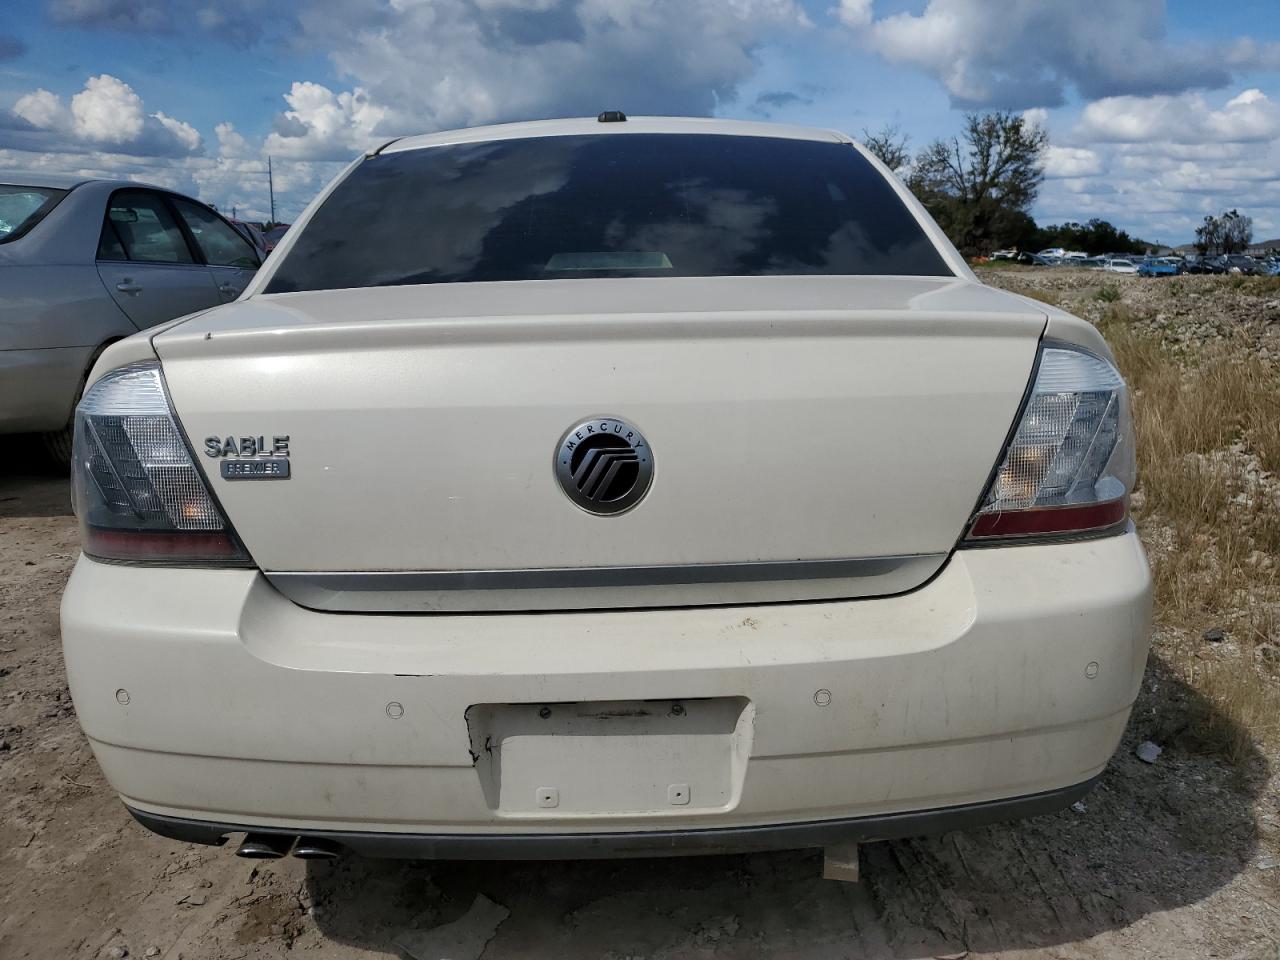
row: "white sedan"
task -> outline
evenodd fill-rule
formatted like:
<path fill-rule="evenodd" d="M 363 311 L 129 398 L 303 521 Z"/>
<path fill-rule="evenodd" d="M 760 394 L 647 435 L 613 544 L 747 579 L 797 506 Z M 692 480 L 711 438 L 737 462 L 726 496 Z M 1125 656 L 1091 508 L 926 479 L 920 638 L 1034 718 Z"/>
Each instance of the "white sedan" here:
<path fill-rule="evenodd" d="M 1138 273 L 1138 266 L 1132 260 L 1125 258 L 1110 258 L 1105 260 L 1101 269 L 1106 272 L 1122 274 L 1134 274 Z"/>
<path fill-rule="evenodd" d="M 518 124 L 399 139 L 356 160 L 311 205 L 238 301 L 112 345 L 97 364 L 77 416 L 74 481 L 84 546 L 61 608 L 66 662 L 78 716 L 106 775 L 139 822 L 165 836 L 214 845 L 243 832 L 243 856 L 552 857 L 832 846 L 1044 812 L 1077 801 L 1102 774 L 1122 734 L 1144 670 L 1152 588 L 1129 514 L 1135 450 L 1125 384 L 1096 328 L 1062 310 L 982 285 L 907 189 L 851 139 L 828 131 L 742 122 L 604 115 L 597 119 Z"/>

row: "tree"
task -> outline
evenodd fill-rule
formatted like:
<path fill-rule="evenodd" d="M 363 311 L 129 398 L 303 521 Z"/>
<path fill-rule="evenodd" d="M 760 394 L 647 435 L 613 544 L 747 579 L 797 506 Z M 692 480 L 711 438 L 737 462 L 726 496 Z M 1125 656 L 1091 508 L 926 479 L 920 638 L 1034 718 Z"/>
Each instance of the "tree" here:
<path fill-rule="evenodd" d="M 1047 134 L 1014 112 L 966 115 L 962 136 L 933 142 L 917 156 L 908 184 L 960 250 L 967 255 L 984 253 L 1014 240 L 1015 235 L 1026 230 L 1029 209 L 1044 178 L 1044 153 L 1047 146 Z"/>
<path fill-rule="evenodd" d="M 1033 249 L 1060 247 L 1070 250 L 1084 251 L 1091 255 L 1110 253 L 1142 253 L 1151 245 L 1143 241 L 1132 237 L 1127 232 L 1100 218 L 1092 218 L 1086 224 L 1068 223 L 1037 229 L 1033 243 Z"/>
<path fill-rule="evenodd" d="M 886 123 L 878 133 L 873 134 L 864 127 L 862 134 L 862 142 L 869 152 L 881 161 L 892 171 L 898 173 L 910 163 L 909 137 L 902 133 L 898 125 Z"/>
<path fill-rule="evenodd" d="M 1232 209 L 1217 217 L 1206 215 L 1201 226 L 1196 229 L 1195 247 L 1201 255 L 1221 253 L 1228 254 L 1243 252 L 1250 245 L 1253 235 L 1252 218 Z"/>

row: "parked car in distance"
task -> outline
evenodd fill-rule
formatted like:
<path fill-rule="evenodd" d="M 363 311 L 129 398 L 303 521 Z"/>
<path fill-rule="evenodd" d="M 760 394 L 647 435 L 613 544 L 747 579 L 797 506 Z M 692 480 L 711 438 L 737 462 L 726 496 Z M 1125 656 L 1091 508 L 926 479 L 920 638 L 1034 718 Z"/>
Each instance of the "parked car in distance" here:
<path fill-rule="evenodd" d="M 1137 266 L 1129 258 L 1110 258 L 1105 260 L 1101 269 L 1107 272 L 1123 274 L 1134 274 L 1138 272 Z"/>
<path fill-rule="evenodd" d="M 264 236 L 265 248 L 268 253 L 273 250 L 283 238 L 291 225 L 285 224 L 277 224 L 264 232 Z"/>
<path fill-rule="evenodd" d="M 94 360 L 107 345 L 148 327 L 237 298 L 262 262 L 256 248 L 212 208 L 166 189 L 128 181 L 92 180 L 80 176 L 2 175 L 0 186 L 0 433 L 42 432 L 51 455 L 66 463 L 71 453 L 71 414 Z"/>
<path fill-rule="evenodd" d="M 264 234 L 260 226 L 251 222 L 231 219 L 227 220 L 248 239 L 259 252 L 263 259 L 268 251 Z"/>
<path fill-rule="evenodd" d="M 1138 274 L 1146 277 L 1167 276 L 1177 276 L 1180 272 L 1180 266 L 1178 262 L 1167 258 L 1146 258 L 1139 263 L 1137 270 Z"/>
<path fill-rule="evenodd" d="M 1216 259 L 1202 256 L 1188 256 L 1185 260 L 1183 266 L 1183 272 L 1187 274 L 1221 274 L 1226 272 L 1224 267 Z"/>
<path fill-rule="evenodd" d="M 1222 255 L 1218 262 L 1224 272 L 1229 273 L 1255 276 L 1260 275 L 1264 272 L 1260 263 L 1252 257 L 1238 254 Z"/>
<path fill-rule="evenodd" d="M 242 832 L 244 857 L 332 857 L 343 849 L 379 856 L 511 859 L 816 847 L 934 831 L 1058 808 L 1079 799 L 1104 770 L 1124 731 L 1146 664 L 1152 578 L 1128 512 L 1135 467 L 1128 390 L 1098 329 L 1061 309 L 981 284 L 920 203 L 855 141 L 827 130 L 714 119 L 603 116 L 403 137 L 363 156 L 321 194 L 239 301 L 107 348 L 78 409 L 74 486 L 84 546 L 61 603 L 64 656 L 77 717 L 107 778 L 142 825 L 173 839 L 214 844 Z"/>
<path fill-rule="evenodd" d="M 1004 249 L 991 252 L 989 259 L 992 261 L 1009 260 L 1016 260 L 1018 257 L 1018 251 L 1015 249 Z"/>

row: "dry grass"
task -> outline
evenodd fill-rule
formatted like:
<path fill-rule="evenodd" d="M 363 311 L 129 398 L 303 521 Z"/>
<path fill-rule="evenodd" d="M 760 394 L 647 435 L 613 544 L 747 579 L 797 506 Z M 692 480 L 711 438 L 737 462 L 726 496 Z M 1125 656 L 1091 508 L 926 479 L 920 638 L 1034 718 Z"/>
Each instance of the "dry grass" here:
<path fill-rule="evenodd" d="M 1158 623 L 1170 640 L 1170 660 L 1175 669 L 1213 704 L 1196 733 L 1236 760 L 1247 756 L 1252 739 L 1280 743 L 1280 663 L 1276 663 L 1274 644 L 1280 643 L 1280 432 L 1280 374 L 1243 346 L 1229 343 L 1206 347 L 1194 357 L 1175 353 L 1155 335 L 1138 327 L 1122 305 L 1114 303 L 1099 322 L 1133 391 L 1140 480 L 1136 512 L 1152 553 Z M 1227 630 L 1233 656 L 1202 641 L 1202 631 L 1216 627 Z"/>
<path fill-rule="evenodd" d="M 1241 275 L 1233 275 L 1226 278 L 1224 282 L 1230 288 L 1246 295 L 1269 298 L 1280 295 L 1280 277 L 1274 276 L 1266 276 L 1256 277 Z"/>

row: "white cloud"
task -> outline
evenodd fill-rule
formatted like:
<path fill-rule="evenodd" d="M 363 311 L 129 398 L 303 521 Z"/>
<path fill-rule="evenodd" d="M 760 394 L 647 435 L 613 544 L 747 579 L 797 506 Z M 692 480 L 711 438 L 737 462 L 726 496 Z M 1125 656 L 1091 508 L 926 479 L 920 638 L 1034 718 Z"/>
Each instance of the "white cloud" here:
<path fill-rule="evenodd" d="M 345 157 L 380 140 L 404 134 L 508 120 L 550 116 L 591 115 L 613 107 L 632 113 L 707 115 L 736 96 L 739 85 L 756 72 L 755 49 L 783 32 L 812 26 L 797 0 L 490 0 L 474 3 L 463 0 L 395 0 L 385 5 L 374 0 L 321 0 L 298 12 L 297 44 L 330 50 L 337 72 L 353 81 L 349 92 L 337 92 L 315 83 L 294 83 L 267 145 L 271 153 L 297 157 Z"/>
<path fill-rule="evenodd" d="M 1121 143 L 1164 143 L 1195 144 L 1208 142 L 1229 143 L 1273 140 L 1280 135 L 1280 106 L 1256 89 L 1250 89 L 1231 99 L 1219 110 L 1212 109 L 1201 95 L 1108 98 L 1088 104 L 1083 112 L 1078 135 L 1091 140 Z"/>
<path fill-rule="evenodd" d="M 244 219 L 266 220 L 270 214 L 266 161 L 260 159 L 195 156 L 171 157 L 150 157 L 104 151 L 82 152 L 23 150 L 0 147 L 0 172 L 51 172 L 136 181 L 160 185 L 205 201 L 228 213 L 233 210 Z M 295 218 L 306 204 L 341 168 L 342 164 L 292 161 L 277 159 L 274 168 L 278 217 L 288 222 Z"/>
<path fill-rule="evenodd" d="M 247 141 L 235 128 L 231 122 L 224 122 L 215 125 L 215 132 L 219 145 L 219 156 L 226 158 L 244 158 L 251 155 L 251 150 Z"/>
<path fill-rule="evenodd" d="M 76 152 L 103 149 L 138 155 L 181 156 L 202 152 L 202 137 L 190 124 L 160 112 L 147 114 L 142 100 L 128 84 L 108 74 L 88 78 L 83 89 L 72 96 L 68 105 L 56 94 L 41 88 L 19 97 L 11 109 L 11 120 L 0 116 L 0 147 L 14 147 L 38 151 L 61 150 Z"/>
<path fill-rule="evenodd" d="M 1093 176 L 1102 172 L 1102 165 L 1098 154 L 1090 149 L 1049 145 L 1046 151 L 1045 160 L 1045 173 L 1047 178 L 1076 178 Z"/>
<path fill-rule="evenodd" d="M 1052 144 L 1046 158 L 1046 181 L 1035 211 L 1037 219 L 1050 222 L 1101 217 L 1147 239 L 1177 244 L 1190 241 L 1202 216 L 1235 207 L 1255 217 L 1256 230 L 1273 237 L 1280 222 L 1280 106 L 1259 89 L 1248 89 L 1219 102 L 1197 95 L 1105 98 L 1086 105 L 1075 125 L 1061 124 L 1067 130 L 1065 141 Z"/>
<path fill-rule="evenodd" d="M 872 22 L 873 14 L 873 0 L 840 0 L 838 7 L 834 8 L 833 12 L 839 21 L 846 27 L 857 29 L 868 26 Z"/>
<path fill-rule="evenodd" d="M 70 119 L 59 97 L 46 89 L 40 88 L 19 98 L 12 109 L 14 114 L 36 128 L 50 129 L 69 124 Z"/>
<path fill-rule="evenodd" d="M 1045 130 L 1048 128 L 1048 119 L 1049 115 L 1046 109 L 1037 107 L 1025 110 L 1022 115 L 1025 122 L 1030 126 Z"/>
<path fill-rule="evenodd" d="M 388 114 L 388 109 L 373 104 L 365 90 L 358 87 L 352 91 L 335 94 L 325 86 L 311 82 L 295 82 L 284 98 L 290 108 L 277 119 L 276 130 L 267 137 L 265 148 L 268 153 L 288 157 L 322 159 L 347 159 L 387 136 L 378 137 L 377 131 Z"/>
<path fill-rule="evenodd" d="M 167 103 L 148 106 L 128 83 L 108 73 L 90 77 L 81 90 L 62 95 L 43 88 L 20 94 L 7 112 L 0 103 L 0 167 L 50 169 L 161 182 L 226 207 L 235 206 L 265 215 L 266 183 L 261 157 L 268 151 L 275 159 L 277 196 L 287 205 L 281 214 L 292 218 L 312 195 L 357 152 L 397 135 L 520 118 L 590 114 L 613 108 L 640 113 L 709 115 L 736 97 L 740 85 L 757 73 L 757 50 L 785 33 L 813 27 L 798 0 L 313 0 L 305 4 L 266 8 L 253 0 L 49 0 L 51 19 L 80 28 L 163 34 L 204 30 L 220 41 L 258 43 L 274 37 L 306 53 L 327 50 L 341 84 L 293 81 L 265 141 L 250 140 L 230 122 L 215 126 L 209 156 L 200 133 Z"/>
<path fill-rule="evenodd" d="M 112 144 L 126 143 L 137 138 L 142 132 L 145 120 L 142 100 L 128 84 L 106 73 L 86 81 L 84 90 L 71 98 L 71 111 L 76 135 L 83 139 Z"/>
<path fill-rule="evenodd" d="M 482 9 L 491 10 L 521 10 L 531 12 L 544 12 L 554 9 L 560 0 L 474 0 L 476 6 Z"/>
<path fill-rule="evenodd" d="M 1224 86 L 1235 73 L 1251 69 L 1275 69 L 1280 63 L 1280 44 L 1261 45 L 1247 38 L 1224 44 L 1192 44 L 1171 42 L 1165 32 L 1166 10 L 1164 0 L 1073 0 L 1066 2 L 1011 2 L 1007 0 L 928 0 L 922 13 L 901 12 L 875 20 L 870 15 L 869 4 L 845 1 L 835 12 L 840 21 L 855 29 L 870 47 L 891 61 L 912 64 L 939 78 L 956 104 L 969 107 L 1021 108 L 1062 105 L 1070 88 L 1087 99 L 1125 95 L 1146 95 Z"/>
<path fill-rule="evenodd" d="M 178 142 L 185 146 L 189 152 L 197 152 L 202 145 L 202 138 L 197 130 L 189 124 L 166 115 L 161 111 L 150 115 L 173 135 Z"/>
<path fill-rule="evenodd" d="M 202 133 L 181 117 L 181 102 L 146 104 L 126 82 L 109 74 L 90 77 L 81 90 L 33 89 L 0 104 L 0 168 L 41 167 L 162 182 L 243 214 L 265 217 L 267 197 L 264 154 L 275 157 L 277 196 L 286 220 L 356 152 L 401 134 L 539 116 L 592 115 L 616 107 L 631 114 L 742 114 L 803 99 L 787 84 L 752 89 L 744 104 L 737 92 L 756 76 L 776 85 L 769 56 L 761 50 L 812 28 L 800 0 L 325 0 L 262 7 L 260 0 L 48 0 L 53 20 L 83 28 L 188 35 L 217 41 L 266 45 L 279 41 L 306 55 L 328 50 L 335 79 L 281 83 L 284 101 L 265 140 L 224 123 Z M 1248 210 L 1259 223 L 1280 222 L 1280 105 L 1264 91 L 1236 87 L 1229 98 L 1201 91 L 1227 84 L 1235 74 L 1280 66 L 1280 46 L 1246 39 L 1199 44 L 1169 38 L 1162 0 L 823 0 L 827 26 L 888 59 L 914 66 L 940 80 L 956 105 L 1021 109 L 1027 122 L 1050 132 L 1045 185 L 1035 214 L 1042 219 L 1082 220 L 1101 215 L 1142 235 L 1187 240 L 1201 214 L 1222 206 Z M 1076 94 L 1089 103 L 1082 111 L 1052 108 Z M 959 124 L 955 118 L 934 132 L 947 135 Z"/>

